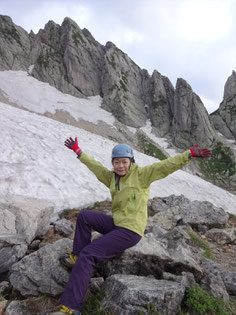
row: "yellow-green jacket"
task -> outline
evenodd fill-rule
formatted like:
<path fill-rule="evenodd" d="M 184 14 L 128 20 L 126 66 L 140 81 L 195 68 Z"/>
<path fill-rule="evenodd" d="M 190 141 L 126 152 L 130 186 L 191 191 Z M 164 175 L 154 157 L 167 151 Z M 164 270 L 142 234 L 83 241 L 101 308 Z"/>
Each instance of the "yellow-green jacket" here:
<path fill-rule="evenodd" d="M 153 181 L 161 179 L 181 168 L 189 162 L 189 155 L 190 151 L 185 151 L 185 152 L 174 157 L 170 157 L 167 159 L 142 168 L 132 162 L 128 173 L 123 177 L 121 177 L 119 182 L 120 190 L 117 189 L 115 183 L 115 173 L 112 171 L 106 168 L 99 162 L 84 152 L 82 152 L 79 158 L 81 162 L 85 164 L 96 176 L 100 182 L 107 186 L 110 190 L 112 201 L 112 213 L 115 226 L 120 226 L 126 228 L 135 232 L 142 236 L 144 232 L 147 222 L 147 206 L 150 190 L 150 186 Z"/>

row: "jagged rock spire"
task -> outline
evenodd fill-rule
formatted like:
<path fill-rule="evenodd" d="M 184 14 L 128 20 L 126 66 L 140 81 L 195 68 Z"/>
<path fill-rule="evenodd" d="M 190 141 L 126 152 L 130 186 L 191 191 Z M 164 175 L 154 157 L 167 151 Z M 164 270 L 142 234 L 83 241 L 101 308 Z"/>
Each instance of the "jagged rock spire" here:
<path fill-rule="evenodd" d="M 224 93 L 223 100 L 218 110 L 211 114 L 210 118 L 214 125 L 216 129 L 226 137 L 230 139 L 236 139 L 236 72 L 232 70 L 232 74 L 227 80 L 224 89 Z"/>

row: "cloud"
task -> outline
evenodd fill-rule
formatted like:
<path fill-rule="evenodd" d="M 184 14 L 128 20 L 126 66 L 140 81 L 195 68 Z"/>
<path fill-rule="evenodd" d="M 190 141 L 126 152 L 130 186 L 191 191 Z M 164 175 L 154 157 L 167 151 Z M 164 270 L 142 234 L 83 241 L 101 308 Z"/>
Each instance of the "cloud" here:
<path fill-rule="evenodd" d="M 183 1 L 178 9 L 177 14 L 177 29 L 176 34 L 177 34 L 184 39 L 190 41 L 209 41 L 211 42 L 225 37 L 229 35 L 231 27 L 230 10 L 230 2 L 226 0 L 222 1 L 211 1 L 207 0 L 203 1 Z"/>
<path fill-rule="evenodd" d="M 89 7 L 69 2 L 51 1 L 53 2 L 46 1 L 42 1 L 41 4 L 27 9 L 26 7 L 23 15 L 21 11 L 17 11 L 10 15 L 15 23 L 21 26 L 29 32 L 33 30 L 36 34 L 40 28 L 44 28 L 44 26 L 49 20 L 53 20 L 55 23 L 60 24 L 62 23 L 65 17 L 69 17 L 77 22 L 79 26 L 83 28 L 89 24 L 91 16 L 91 11 Z"/>
<path fill-rule="evenodd" d="M 201 99 L 204 105 L 208 112 L 208 114 L 212 113 L 213 112 L 219 107 L 218 100 L 216 100 L 210 99 L 204 96 L 199 95 L 199 96 Z"/>
<path fill-rule="evenodd" d="M 236 35 L 236 0 L 121 0 L 117 1 L 103 0 L 66 0 L 42 0 L 38 2 L 27 0 L 18 1 L 14 0 L 0 0 L 0 12 L 10 15 L 15 23 L 28 30 L 32 29 L 36 32 L 50 20 L 60 24 L 66 16 L 70 17 L 82 28 L 86 27 L 99 42 L 104 45 L 107 41 L 111 41 L 131 58 L 139 66 L 148 70 L 150 74 L 156 69 L 162 74 L 168 77 L 174 86 L 177 78 L 182 77 L 190 84 L 194 92 L 211 101 L 205 103 L 211 104 L 208 110 L 211 111 L 213 104 L 217 107 L 222 100 L 224 84 L 236 65 L 236 59 L 235 55 L 236 47 L 235 39 Z"/>

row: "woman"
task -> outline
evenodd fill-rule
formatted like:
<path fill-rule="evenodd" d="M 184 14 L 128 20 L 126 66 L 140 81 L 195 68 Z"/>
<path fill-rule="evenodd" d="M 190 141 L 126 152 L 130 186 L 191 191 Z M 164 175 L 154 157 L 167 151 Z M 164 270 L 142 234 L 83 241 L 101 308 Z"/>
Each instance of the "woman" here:
<path fill-rule="evenodd" d="M 133 151 L 131 147 L 125 144 L 119 144 L 114 147 L 112 151 L 112 163 L 114 171 L 110 171 L 97 161 L 84 152 L 79 146 L 77 138 L 70 138 L 65 141 L 65 146 L 74 151 L 79 159 L 83 163 L 96 175 L 97 179 L 110 189 L 112 200 L 112 217 L 104 214 L 89 210 L 81 211 L 78 215 L 73 245 L 73 253 L 77 258 L 73 268 L 67 285 L 61 299 L 61 312 L 77 315 L 81 314 L 84 296 L 88 287 L 95 265 L 99 262 L 105 259 L 114 257 L 126 249 L 135 245 L 139 242 L 144 232 L 147 222 L 147 205 L 149 197 L 150 186 L 153 181 L 163 178 L 181 168 L 189 162 L 192 157 L 198 157 L 205 158 L 210 157 L 211 153 L 208 149 L 199 149 L 197 145 L 194 146 L 189 150 L 183 153 L 160 162 L 155 163 L 149 166 L 141 167 L 135 164 Z M 91 237 L 92 229 L 104 235 L 91 243 Z"/>

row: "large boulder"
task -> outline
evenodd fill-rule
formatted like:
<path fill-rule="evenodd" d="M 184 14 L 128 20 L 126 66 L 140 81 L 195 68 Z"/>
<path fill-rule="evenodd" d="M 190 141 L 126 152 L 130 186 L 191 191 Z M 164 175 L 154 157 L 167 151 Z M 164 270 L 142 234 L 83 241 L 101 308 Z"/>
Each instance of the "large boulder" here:
<path fill-rule="evenodd" d="M 203 257 L 202 258 L 202 262 L 201 264 L 202 268 L 207 275 L 211 275 L 210 274 L 221 278 L 229 295 L 231 295 L 236 296 L 236 273 L 230 271 L 223 268 L 221 265 L 214 262 Z"/>
<path fill-rule="evenodd" d="M 0 273 L 7 271 L 14 262 L 18 261 L 26 253 L 28 246 L 34 238 L 44 235 L 48 231 L 50 218 L 54 210 L 53 204 L 47 201 L 34 198 L 19 196 L 8 196 L 7 198 L 2 197 L 0 200 Z"/>
<path fill-rule="evenodd" d="M 210 229 L 206 234 L 207 237 L 213 241 L 219 244 L 227 244 L 235 242 L 236 244 L 236 228 L 227 228 L 223 229 L 213 228 L 214 229 Z"/>
<path fill-rule="evenodd" d="M 11 267 L 9 279 L 13 287 L 19 291 L 24 296 L 38 296 L 41 294 L 48 294 L 55 296 L 62 293 L 69 278 L 69 274 L 67 270 L 65 270 L 60 262 L 60 258 L 65 255 L 67 246 L 72 251 L 72 240 L 65 238 L 55 242 L 55 243 L 46 245 L 42 247 L 37 251 L 25 257 Z"/>
<path fill-rule="evenodd" d="M 126 250 L 125 252 L 111 260 L 108 260 L 97 266 L 97 271 L 105 278 L 115 273 L 140 275 L 145 276 L 151 275 L 158 279 L 162 278 L 164 272 L 168 272 L 175 273 L 180 275 L 183 272 L 192 272 L 197 280 L 202 276 L 202 270 L 200 264 L 200 259 L 186 242 L 188 238 L 185 231 L 180 226 L 175 229 L 167 233 L 160 239 L 156 239 L 152 233 L 145 234 L 139 243 L 133 247 Z"/>
<path fill-rule="evenodd" d="M 111 309 L 114 315 L 134 315 L 142 313 L 143 314 L 149 314 L 148 310 L 157 311 L 161 314 L 166 315 L 172 314 L 173 315 L 178 313 L 178 310 L 184 296 L 185 290 L 184 286 L 176 282 L 164 280 L 157 280 L 152 278 L 133 276 L 135 275 L 128 275 L 116 274 L 106 279 L 106 280 L 103 286 L 106 294 L 106 296 L 103 300 L 101 306 Z"/>
<path fill-rule="evenodd" d="M 5 313 L 4 311 L 4 315 L 30 315 L 33 313 L 29 311 L 24 304 L 24 302 L 15 300 L 17 301 L 12 301 L 8 304 Z"/>
<path fill-rule="evenodd" d="M 151 212 L 155 215 L 149 219 L 149 224 L 156 224 L 160 225 L 163 229 L 170 229 L 179 224 L 188 224 L 194 227 L 198 227 L 198 225 L 204 225 L 209 227 L 207 228 L 223 227 L 227 224 L 229 216 L 222 208 L 216 207 L 211 203 L 206 201 L 203 202 L 195 200 L 196 201 L 191 201 L 183 195 L 177 196 L 171 195 L 164 198 L 154 198 L 150 201 L 149 206 Z"/>
<path fill-rule="evenodd" d="M 210 273 L 201 279 L 201 287 L 206 290 L 210 292 L 213 296 L 220 298 L 221 298 L 226 302 L 230 301 L 229 300 L 229 295 L 227 291 L 226 287 L 221 277 L 220 273 L 214 273 L 216 274 Z"/>

